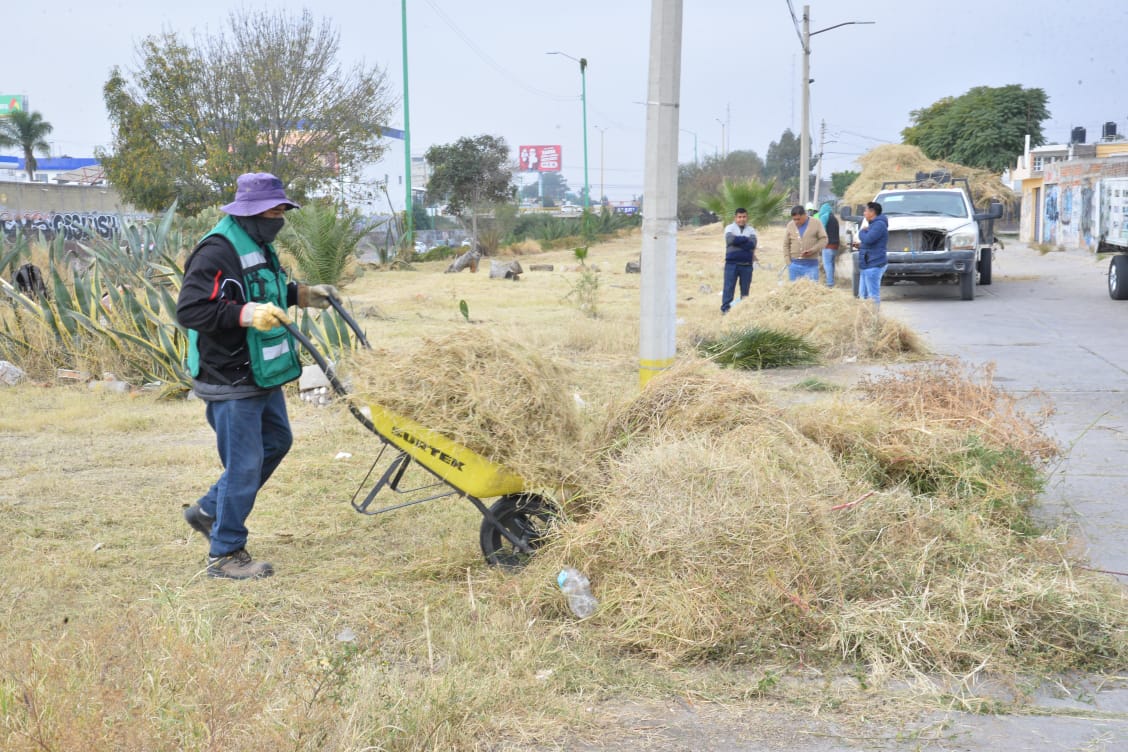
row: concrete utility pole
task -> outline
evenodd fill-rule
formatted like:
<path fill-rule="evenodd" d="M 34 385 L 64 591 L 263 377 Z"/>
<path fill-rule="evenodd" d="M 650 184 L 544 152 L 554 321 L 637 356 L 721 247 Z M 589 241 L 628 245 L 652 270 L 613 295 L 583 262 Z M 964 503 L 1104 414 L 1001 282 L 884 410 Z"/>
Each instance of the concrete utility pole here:
<path fill-rule="evenodd" d="M 682 0 L 652 0 L 644 177 L 641 271 L 639 376 L 643 388 L 652 377 L 673 365 L 676 350 L 676 252 L 678 149 L 682 23 Z"/>
<path fill-rule="evenodd" d="M 810 136 L 809 108 L 810 90 L 810 38 L 815 35 L 843 26 L 860 24 L 873 25 L 874 21 L 853 21 L 845 22 L 811 32 L 810 27 L 810 11 L 808 5 L 803 5 L 801 41 L 803 52 L 802 79 L 802 111 L 799 177 L 799 204 L 806 205 L 809 196 Z"/>
<path fill-rule="evenodd" d="M 823 155 L 825 146 L 826 128 L 826 122 L 822 119 L 820 133 L 820 142 L 815 182 L 813 189 L 813 196 L 812 201 L 817 207 L 819 202 L 819 195 L 821 184 L 823 165 Z"/>

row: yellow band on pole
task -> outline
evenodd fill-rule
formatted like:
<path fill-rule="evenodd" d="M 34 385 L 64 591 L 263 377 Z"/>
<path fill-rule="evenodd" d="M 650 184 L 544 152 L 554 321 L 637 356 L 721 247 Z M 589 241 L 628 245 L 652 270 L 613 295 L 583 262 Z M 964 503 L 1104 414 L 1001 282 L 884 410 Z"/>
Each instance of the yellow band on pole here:
<path fill-rule="evenodd" d="M 639 368 L 640 387 L 645 387 L 650 379 L 672 366 L 674 362 L 674 358 L 666 358 L 664 359 L 640 359 Z"/>

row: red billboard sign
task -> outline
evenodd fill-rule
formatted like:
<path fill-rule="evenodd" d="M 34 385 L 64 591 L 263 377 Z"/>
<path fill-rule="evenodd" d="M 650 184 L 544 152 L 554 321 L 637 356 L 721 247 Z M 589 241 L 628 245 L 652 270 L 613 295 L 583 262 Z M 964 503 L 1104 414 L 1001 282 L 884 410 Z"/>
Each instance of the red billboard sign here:
<path fill-rule="evenodd" d="M 556 172 L 561 170 L 561 145 L 534 145 L 530 146 L 522 145 L 519 150 L 519 170 L 530 172 Z"/>

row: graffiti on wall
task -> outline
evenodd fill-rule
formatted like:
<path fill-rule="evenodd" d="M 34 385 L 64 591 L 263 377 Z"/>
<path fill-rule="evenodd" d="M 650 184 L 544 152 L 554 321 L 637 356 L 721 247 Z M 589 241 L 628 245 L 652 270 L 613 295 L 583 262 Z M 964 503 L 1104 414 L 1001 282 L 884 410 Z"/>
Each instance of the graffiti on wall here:
<path fill-rule="evenodd" d="M 40 234 L 49 241 L 60 236 L 67 240 L 85 240 L 97 237 L 107 239 L 114 237 L 123 229 L 123 215 L 103 212 L 33 212 L 13 213 L 0 209 L 0 225 L 5 239 L 11 241 L 19 234 L 34 237 Z"/>
<path fill-rule="evenodd" d="M 1058 200 L 1058 185 L 1045 185 L 1043 235 L 1041 242 L 1046 243 L 1050 243 L 1055 242 L 1055 237 L 1057 229 L 1059 217 Z"/>

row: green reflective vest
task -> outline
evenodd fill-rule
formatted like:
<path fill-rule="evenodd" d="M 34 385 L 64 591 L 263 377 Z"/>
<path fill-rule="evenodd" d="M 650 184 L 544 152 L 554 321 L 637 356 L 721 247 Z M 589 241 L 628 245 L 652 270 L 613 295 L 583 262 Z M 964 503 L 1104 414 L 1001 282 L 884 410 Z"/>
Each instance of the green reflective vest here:
<path fill-rule="evenodd" d="M 228 215 L 223 218 L 207 236 L 220 235 L 229 241 L 238 254 L 243 274 L 244 290 L 247 302 L 263 303 L 271 302 L 283 310 L 287 308 L 287 279 L 271 244 L 267 253 Z M 302 370 L 295 340 L 286 328 L 279 327 L 263 332 L 252 327 L 247 329 L 246 337 L 252 374 L 256 383 L 262 388 L 273 388 L 298 378 Z M 198 331 L 189 330 L 188 366 L 193 378 L 199 375 Z"/>

